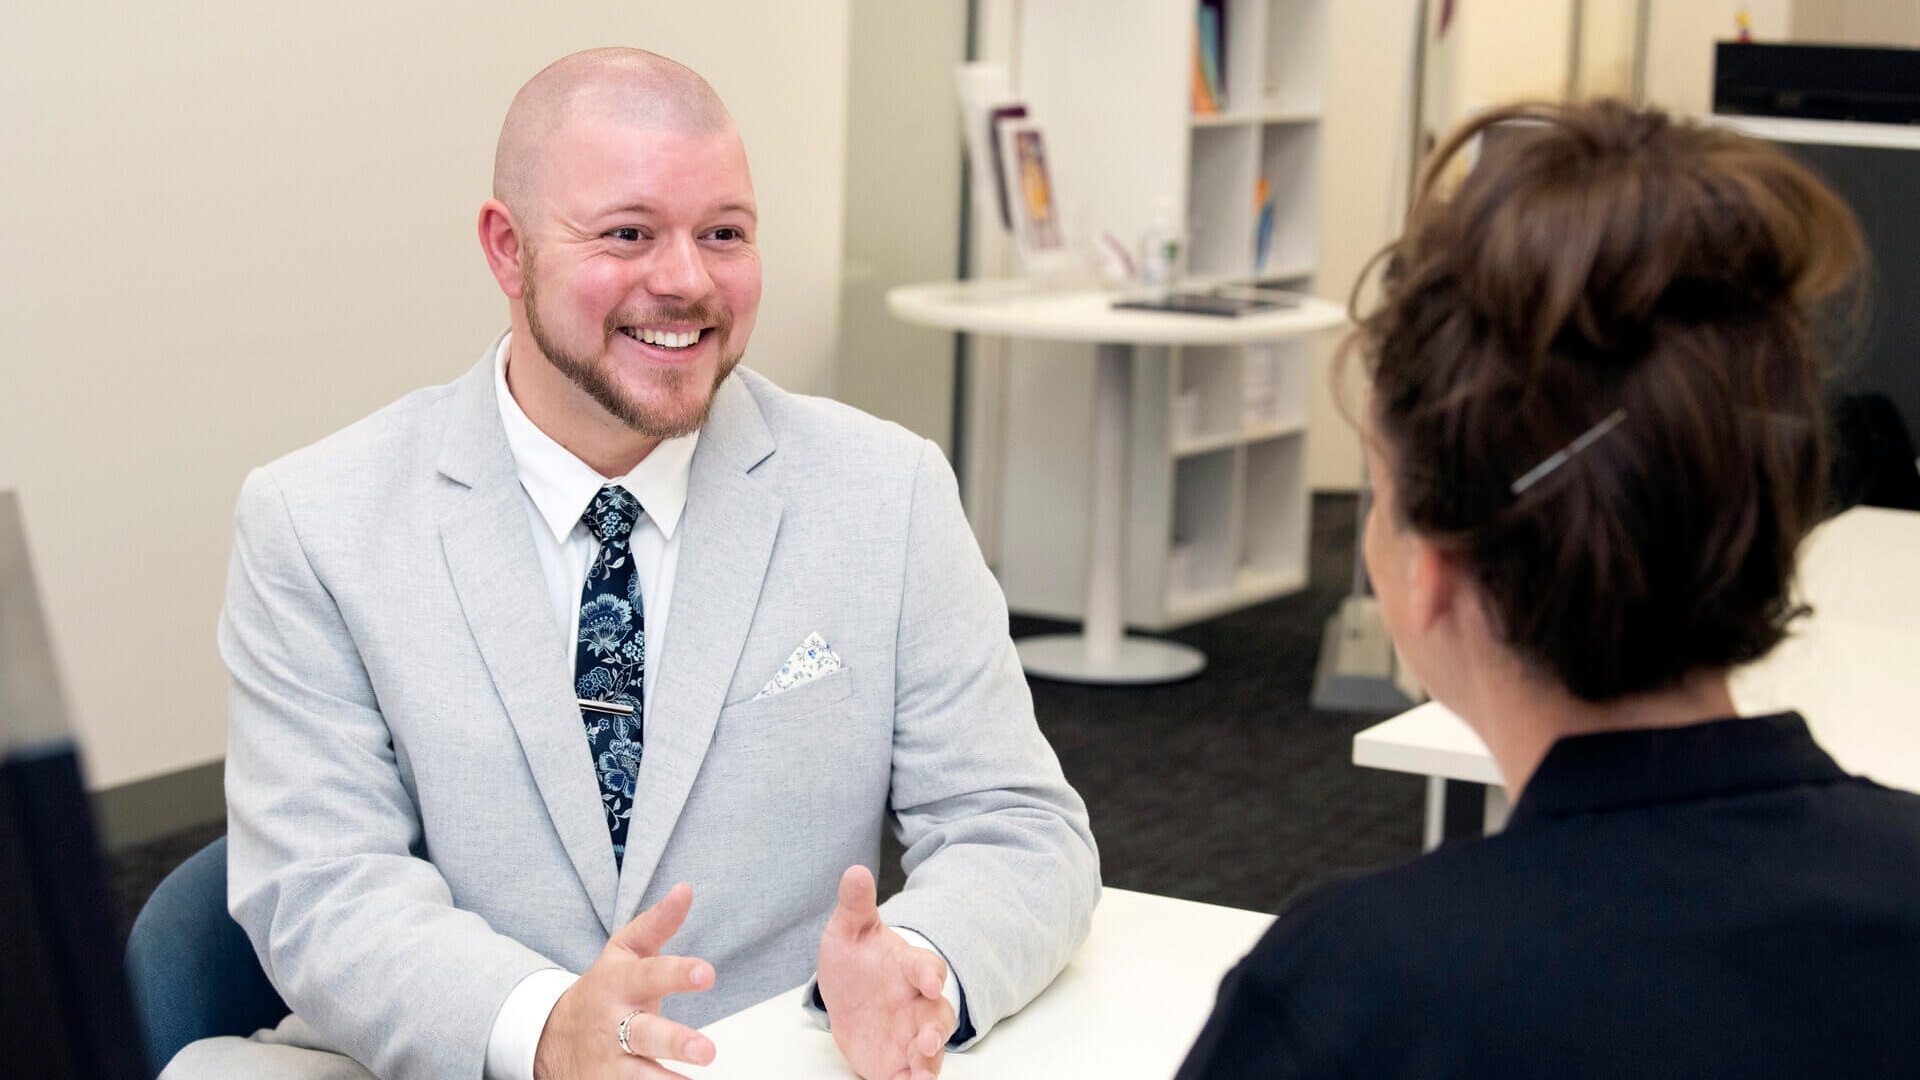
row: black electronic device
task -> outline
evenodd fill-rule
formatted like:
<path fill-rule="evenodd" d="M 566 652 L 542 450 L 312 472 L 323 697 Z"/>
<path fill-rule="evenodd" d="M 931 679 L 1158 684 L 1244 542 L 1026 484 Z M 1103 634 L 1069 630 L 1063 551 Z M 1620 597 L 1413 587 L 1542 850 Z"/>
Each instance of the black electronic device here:
<path fill-rule="evenodd" d="M 1812 168 L 1851 204 L 1870 252 L 1864 305 L 1848 312 L 1837 336 L 1835 399 L 1878 394 L 1893 402 L 1908 432 L 1920 432 L 1920 308 L 1906 301 L 1903 290 L 1909 268 L 1920 265 L 1920 134 L 1904 126 L 1920 124 L 1920 49 L 1728 42 L 1717 45 L 1714 79 L 1714 113 L 1755 119 L 1732 121 L 1750 133 L 1770 141 Z M 1853 121 L 1845 124 L 1771 124 L 1772 119 L 1791 121 Z"/>
<path fill-rule="evenodd" d="M 1920 432 L 1920 308 L 1904 295 L 1912 268 L 1920 266 L 1920 148 L 1835 142 L 1781 141 L 1778 146 L 1819 173 L 1851 206 L 1859 220 L 1869 253 L 1864 302 L 1857 310 L 1846 308 L 1835 342 L 1832 390 L 1837 394 L 1881 394 L 1894 403 L 1908 432 Z"/>
<path fill-rule="evenodd" d="M 1230 317 L 1253 313 L 1298 307 L 1298 297 L 1280 291 L 1249 288 L 1217 287 L 1213 289 L 1198 291 L 1178 291 L 1116 300 L 1112 305 L 1115 309 Z"/>
<path fill-rule="evenodd" d="M 1785 117 L 1895 124 L 1920 124 L 1920 49 L 1780 43 L 1722 42 L 1716 45 L 1713 88 L 1713 111 L 1718 114 Z"/>
<path fill-rule="evenodd" d="M 125 978 L 121 948 L 74 737 L 68 726 L 59 681 L 27 553 L 16 496 L 0 490 L 0 953 L 6 970 L 0 977 L 0 1075 L 45 1080 L 131 1080 L 148 1075 Z"/>

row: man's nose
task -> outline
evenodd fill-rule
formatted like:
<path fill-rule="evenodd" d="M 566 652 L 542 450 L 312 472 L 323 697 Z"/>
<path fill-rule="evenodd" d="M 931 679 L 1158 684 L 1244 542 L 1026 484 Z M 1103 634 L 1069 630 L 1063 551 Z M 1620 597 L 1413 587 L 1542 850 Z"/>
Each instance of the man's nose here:
<path fill-rule="evenodd" d="M 649 265 L 645 285 L 650 295 L 692 302 L 706 296 L 712 291 L 712 280 L 705 266 L 703 254 L 696 239 L 690 235 L 677 235 L 658 247 Z"/>

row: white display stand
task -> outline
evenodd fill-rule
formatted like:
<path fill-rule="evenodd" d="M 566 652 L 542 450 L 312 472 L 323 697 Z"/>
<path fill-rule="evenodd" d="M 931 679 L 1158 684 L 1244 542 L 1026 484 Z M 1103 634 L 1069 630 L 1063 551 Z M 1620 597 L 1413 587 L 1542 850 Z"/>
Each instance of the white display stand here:
<path fill-rule="evenodd" d="M 1320 246 L 1320 183 L 1329 0 L 1226 0 L 1225 111 L 1195 116 L 1190 103 L 1196 0 L 1051 0 L 1021 5 L 1012 84 L 1046 130 L 1054 185 L 1074 242 L 1084 247 L 1102 232 L 1131 247 L 1155 224 L 1157 206 L 1171 206 L 1185 240 L 1184 269 L 1195 282 L 1266 282 L 1312 293 Z M 1128 539 L 1124 620 L 1135 628 L 1164 631 L 1297 591 L 1307 585 L 1311 504 L 1307 468 L 1307 433 L 1326 340 L 1301 335 L 1280 339 L 1165 342 L 1132 350 L 1130 427 L 1124 432 L 1132 510 L 1121 526 Z M 1101 414 L 1090 410 L 1099 366 L 1087 345 L 1035 334 L 1012 340 L 1006 366 L 991 373 L 1005 403 L 1003 496 L 985 513 L 997 526 L 996 567 L 1013 611 L 1074 621 L 1087 617 L 1086 558 L 1095 547 L 1082 527 L 1096 494 L 1087 486 Z M 1256 265 L 1257 181 L 1270 183 L 1276 207 L 1268 257 Z M 976 229 L 998 229 L 997 220 L 975 217 Z"/>
<path fill-rule="evenodd" d="M 1086 1076 L 1112 1080 L 1164 1080 L 1175 1073 L 1210 1013 L 1221 976 L 1257 943 L 1274 919 L 1269 915 L 1107 887 L 1095 913 L 1090 936 L 1051 985 L 1020 1012 L 1002 1021 L 969 1051 L 945 1055 L 942 1080 L 1056 1080 Z M 849 1080 L 852 1074 L 829 1036 L 802 1012 L 798 987 L 703 1028 L 716 1045 L 716 1062 L 705 1068 L 675 1064 L 674 1068 L 695 1080 Z"/>
<path fill-rule="evenodd" d="M 1125 577 L 1129 489 L 1127 440 L 1131 427 L 1133 351 L 1137 345 L 1240 345 L 1298 337 L 1341 324 L 1345 316 L 1336 304 L 1303 296 L 1298 307 L 1231 317 L 1188 315 L 1113 309 L 1116 294 L 1093 291 L 1053 291 L 1022 282 L 943 282 L 898 287 L 887 294 L 889 312 L 906 321 L 965 332 L 1097 344 L 1096 402 L 1083 633 L 1024 638 L 1017 642 L 1023 666 L 1030 674 L 1076 682 L 1106 684 L 1153 684 L 1189 677 L 1205 668 L 1205 655 L 1183 644 L 1125 635 Z"/>
<path fill-rule="evenodd" d="M 1920 791 L 1920 741 L 1913 729 L 1917 683 L 1911 669 L 1920 652 L 1920 513 L 1862 507 L 1849 510 L 1816 530 L 1802 548 L 1798 592 L 1814 613 L 1795 624 L 1789 639 L 1760 661 L 1734 672 L 1730 687 L 1736 707 L 1743 716 L 1793 709 L 1803 714 L 1817 741 L 1845 768 L 1893 787 Z M 1501 786 L 1502 779 L 1483 743 L 1461 718 L 1439 703 L 1431 701 L 1355 734 L 1351 759 L 1358 765 L 1429 776 L 1426 847 L 1438 844 L 1440 824 L 1432 790 L 1447 779 Z M 1490 812 L 1488 825 L 1497 829 L 1500 819 Z"/>

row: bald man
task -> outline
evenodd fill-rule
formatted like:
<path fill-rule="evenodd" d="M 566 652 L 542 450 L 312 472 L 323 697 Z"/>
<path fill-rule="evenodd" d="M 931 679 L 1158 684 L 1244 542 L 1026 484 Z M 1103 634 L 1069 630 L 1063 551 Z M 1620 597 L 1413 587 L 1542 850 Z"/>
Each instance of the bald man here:
<path fill-rule="evenodd" d="M 921 1080 L 1045 987 L 1086 934 L 1100 881 L 1085 811 L 1036 726 L 998 592 L 962 517 L 952 474 L 935 446 L 842 405 L 788 394 L 739 364 L 752 333 L 761 290 L 756 202 L 741 138 L 713 90 L 688 68 L 637 50 L 598 50 L 562 59 L 526 84 L 507 114 L 478 238 L 508 305 L 510 326 L 463 378 L 419 393 L 250 475 L 242 492 L 219 646 L 232 674 L 229 759 L 230 906 L 294 1014 L 273 1031 L 188 1046 L 168 1076 L 658 1077 L 726 1055 L 696 1027 L 802 984 L 855 1073 L 871 1080 Z M 886 826 L 906 844 L 906 889 L 877 906 L 872 874 Z"/>

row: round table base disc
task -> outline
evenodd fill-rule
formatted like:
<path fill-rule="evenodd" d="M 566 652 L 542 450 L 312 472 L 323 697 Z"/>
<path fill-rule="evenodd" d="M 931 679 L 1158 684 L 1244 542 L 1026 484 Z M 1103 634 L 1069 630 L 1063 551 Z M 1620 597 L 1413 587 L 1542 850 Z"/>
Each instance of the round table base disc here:
<path fill-rule="evenodd" d="M 1115 659 L 1096 664 L 1088 654 L 1086 638 L 1077 634 L 1058 634 L 1020 638 L 1015 643 L 1024 671 L 1029 675 L 1069 682 L 1099 685 L 1146 685 L 1173 682 L 1197 675 L 1206 667 L 1206 655 L 1193 647 L 1157 639 L 1130 636 L 1123 639 Z"/>

